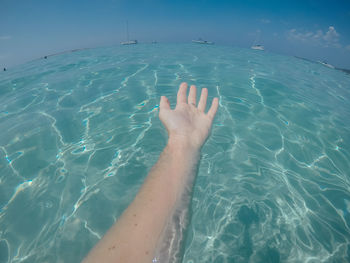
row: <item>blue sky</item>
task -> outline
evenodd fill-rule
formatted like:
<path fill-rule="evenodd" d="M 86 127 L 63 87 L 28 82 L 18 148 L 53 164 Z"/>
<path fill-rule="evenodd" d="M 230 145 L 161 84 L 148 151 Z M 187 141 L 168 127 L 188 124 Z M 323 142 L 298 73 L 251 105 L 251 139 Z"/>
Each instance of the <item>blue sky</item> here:
<path fill-rule="evenodd" d="M 260 43 L 264 45 L 266 50 L 277 53 L 304 57 L 314 60 L 324 60 L 339 67 L 350 68 L 350 1 L 307 0 L 301 1 L 297 0 L 293 1 L 275 0 L 266 1 L 248 0 L 237 1 L 209 0 L 172 0 L 105 0 L 101 1 L 79 0 L 0 0 L 0 67 L 9 67 L 49 54 L 66 50 L 87 47 L 107 46 L 117 44 L 126 38 L 125 28 L 126 20 L 129 20 L 130 37 L 135 38 L 142 42 L 149 42 L 153 40 L 160 42 L 189 42 L 200 37 L 213 41 L 217 44 L 228 45 L 249 48 L 259 34 Z"/>

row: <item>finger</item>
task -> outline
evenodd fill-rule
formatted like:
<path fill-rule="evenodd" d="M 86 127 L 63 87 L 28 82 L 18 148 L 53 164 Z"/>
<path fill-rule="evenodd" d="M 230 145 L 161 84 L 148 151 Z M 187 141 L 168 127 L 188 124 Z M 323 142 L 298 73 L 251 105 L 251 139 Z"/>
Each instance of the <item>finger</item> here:
<path fill-rule="evenodd" d="M 160 110 L 165 109 L 170 109 L 170 105 L 169 101 L 166 96 L 161 96 L 160 105 Z"/>
<path fill-rule="evenodd" d="M 194 104 L 195 107 L 196 103 L 196 87 L 195 85 L 191 85 L 189 94 L 188 99 L 188 104 Z"/>
<path fill-rule="evenodd" d="M 198 104 L 198 109 L 204 112 L 206 107 L 207 98 L 208 94 L 208 92 L 207 88 L 203 88 L 201 91 L 201 95 L 200 100 Z"/>
<path fill-rule="evenodd" d="M 182 82 L 180 86 L 177 94 L 177 104 L 182 103 L 186 103 L 187 99 L 186 101 L 187 84 L 188 83 Z"/>
<path fill-rule="evenodd" d="M 214 98 L 212 102 L 212 104 L 207 114 L 213 121 L 214 118 L 218 108 L 219 102 L 218 98 Z"/>

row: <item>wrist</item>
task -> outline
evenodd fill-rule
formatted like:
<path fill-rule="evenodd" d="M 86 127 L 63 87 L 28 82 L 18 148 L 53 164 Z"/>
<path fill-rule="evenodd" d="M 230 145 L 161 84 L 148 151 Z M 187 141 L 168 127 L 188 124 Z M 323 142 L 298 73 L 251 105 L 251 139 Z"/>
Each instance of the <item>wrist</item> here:
<path fill-rule="evenodd" d="M 200 149 L 200 147 L 194 146 L 189 140 L 181 138 L 174 137 L 170 136 L 167 143 L 167 146 L 171 152 L 183 154 L 193 154 L 195 155 L 199 153 Z"/>

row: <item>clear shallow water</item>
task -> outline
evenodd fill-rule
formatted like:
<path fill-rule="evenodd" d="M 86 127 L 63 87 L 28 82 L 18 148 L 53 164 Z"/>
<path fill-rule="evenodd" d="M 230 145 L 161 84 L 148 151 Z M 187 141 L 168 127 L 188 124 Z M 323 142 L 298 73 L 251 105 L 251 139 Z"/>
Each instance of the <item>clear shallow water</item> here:
<path fill-rule="evenodd" d="M 160 95 L 167 95 L 174 107 L 178 85 L 183 81 L 209 88 L 209 101 L 215 96 L 220 96 L 220 107 L 215 120 L 211 136 L 202 150 L 202 158 L 193 193 L 191 221 L 185 243 L 183 262 L 346 262 L 350 256 L 350 164 L 350 76 L 341 72 L 295 58 L 231 47 L 191 45 L 139 45 L 85 50 L 33 61 L 0 74 L 0 262 L 79 262 L 129 204 L 165 145 L 167 136 L 157 116 L 157 109 Z"/>

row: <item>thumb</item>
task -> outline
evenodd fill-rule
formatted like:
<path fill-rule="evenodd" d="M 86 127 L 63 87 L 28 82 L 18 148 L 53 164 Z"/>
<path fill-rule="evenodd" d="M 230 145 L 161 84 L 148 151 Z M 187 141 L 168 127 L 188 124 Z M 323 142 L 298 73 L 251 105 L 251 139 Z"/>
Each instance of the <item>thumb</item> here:
<path fill-rule="evenodd" d="M 165 109 L 170 109 L 170 105 L 169 101 L 166 96 L 161 96 L 160 105 L 160 110 Z"/>

